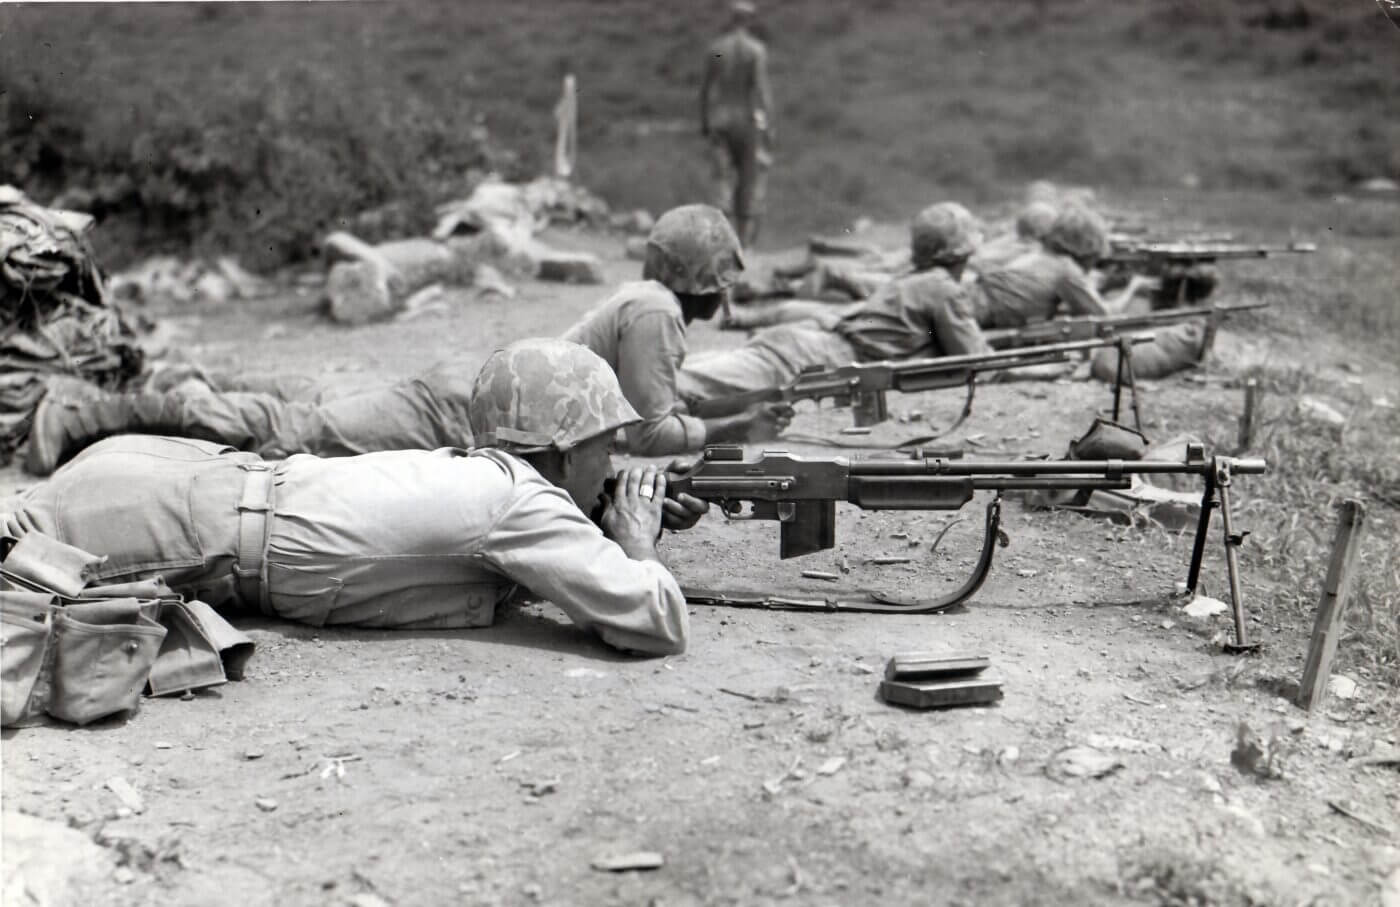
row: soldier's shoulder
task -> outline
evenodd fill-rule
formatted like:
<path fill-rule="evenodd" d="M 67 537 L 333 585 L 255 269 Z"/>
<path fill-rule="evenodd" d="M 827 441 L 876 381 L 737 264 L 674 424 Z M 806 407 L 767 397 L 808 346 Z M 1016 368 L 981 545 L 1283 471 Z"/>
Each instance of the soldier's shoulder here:
<path fill-rule="evenodd" d="M 643 280 L 624 284 L 617 295 L 625 300 L 633 317 L 644 314 L 662 313 L 681 317 L 681 307 L 678 299 L 667 287 L 655 280 Z"/>
<path fill-rule="evenodd" d="M 964 289 L 964 285 L 943 267 L 934 267 L 926 270 L 912 272 L 901 279 L 903 284 L 921 289 L 937 289 L 949 291 L 959 291 Z"/>
<path fill-rule="evenodd" d="M 513 488 L 543 483 L 548 484 L 528 462 L 515 455 L 495 447 L 480 447 L 469 450 L 464 459 L 467 465 L 480 474 L 473 480 L 484 490 L 506 493 Z"/>

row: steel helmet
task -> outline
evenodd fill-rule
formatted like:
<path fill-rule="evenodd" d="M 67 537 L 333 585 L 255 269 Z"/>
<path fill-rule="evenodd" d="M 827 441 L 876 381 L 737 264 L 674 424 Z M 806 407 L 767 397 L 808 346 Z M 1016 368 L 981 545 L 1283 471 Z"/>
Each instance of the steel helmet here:
<path fill-rule="evenodd" d="M 725 216 L 717 209 L 707 205 L 693 204 L 670 209 L 657 220 L 647 239 L 643 277 L 659 281 L 675 293 L 701 295 L 721 292 L 731 286 L 744 266 L 739 240 Z"/>
<path fill-rule="evenodd" d="M 1094 261 L 1103 257 L 1108 252 L 1107 226 L 1098 214 L 1080 205 L 1069 205 L 1058 214 L 1042 241 L 1047 247 L 1079 259 Z"/>
<path fill-rule="evenodd" d="M 911 249 L 914 262 L 918 268 L 933 265 L 956 265 L 970 256 L 982 240 L 981 226 L 973 215 L 962 205 L 950 201 L 927 207 L 916 216 L 911 225 Z"/>
<path fill-rule="evenodd" d="M 1017 215 L 1015 223 L 1017 233 L 1020 237 L 1028 239 L 1043 239 L 1053 224 L 1058 213 L 1055 207 L 1047 202 L 1034 202 L 1025 206 Z"/>
<path fill-rule="evenodd" d="M 494 447 L 518 454 L 533 453 L 549 449 L 568 450 L 589 439 L 639 421 L 640 417 L 624 396 L 615 373 L 604 360 L 584 346 L 566 340 L 537 338 L 518 341 L 491 354 L 474 381 L 467 413 L 476 446 Z"/>

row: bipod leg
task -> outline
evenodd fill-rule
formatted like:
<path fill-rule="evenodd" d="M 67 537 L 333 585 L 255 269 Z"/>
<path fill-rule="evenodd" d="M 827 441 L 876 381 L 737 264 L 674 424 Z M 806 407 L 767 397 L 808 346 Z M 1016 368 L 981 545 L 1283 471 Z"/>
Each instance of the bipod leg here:
<path fill-rule="evenodd" d="M 1186 582 L 1188 594 L 1194 597 L 1198 585 L 1207 536 L 1209 531 L 1211 513 L 1216 504 L 1216 478 L 1214 468 L 1206 474 L 1205 488 L 1201 502 L 1197 528 L 1193 542 L 1193 549 Z"/>
<path fill-rule="evenodd" d="M 1119 337 L 1117 346 L 1118 356 L 1117 355 L 1113 394 L 1112 419 L 1115 423 L 1119 423 L 1123 385 L 1125 374 L 1125 351 L 1130 344 L 1125 344 L 1125 338 Z"/>
<path fill-rule="evenodd" d="M 1218 309 L 1212 307 L 1211 313 L 1207 320 L 1201 345 L 1198 361 L 1204 364 L 1207 357 L 1212 350 L 1220 324 L 1221 316 Z"/>
<path fill-rule="evenodd" d="M 1228 463 L 1221 463 L 1217 468 L 1218 473 L 1217 482 L 1221 508 L 1226 562 L 1235 632 L 1235 643 L 1224 646 L 1226 651 L 1232 653 L 1248 653 L 1257 649 L 1259 645 L 1248 642 L 1239 576 L 1237 550 L 1242 544 L 1247 533 L 1233 534 L 1230 500 L 1231 477 Z"/>
<path fill-rule="evenodd" d="M 1133 363 L 1133 345 L 1128 338 L 1120 338 L 1119 343 L 1120 347 L 1119 360 L 1121 374 L 1128 382 L 1135 429 L 1141 432 L 1143 427 L 1140 407 L 1139 394 Z"/>

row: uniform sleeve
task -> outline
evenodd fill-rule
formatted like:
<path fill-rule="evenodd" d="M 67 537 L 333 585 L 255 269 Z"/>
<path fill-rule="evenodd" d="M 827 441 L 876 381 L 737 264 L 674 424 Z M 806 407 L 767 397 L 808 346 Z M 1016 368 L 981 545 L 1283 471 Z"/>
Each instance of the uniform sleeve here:
<path fill-rule="evenodd" d="M 684 596 L 672 574 L 659 562 L 632 560 L 610 540 L 557 488 L 533 484 L 520 487 L 520 493 L 487 534 L 479 552 L 497 571 L 561 608 L 577 626 L 596 632 L 608 644 L 619 649 L 657 655 L 681 653 L 685 649 L 688 632 L 688 615 Z"/>
<path fill-rule="evenodd" d="M 1071 314 L 1098 316 L 1109 314 L 1109 310 L 1085 273 L 1077 264 L 1067 262 L 1057 288 L 1057 295 Z"/>
<path fill-rule="evenodd" d="M 905 293 L 910 297 L 906 305 L 907 318 L 932 335 L 935 348 L 932 354 L 946 356 L 982 354 L 992 352 L 974 315 L 968 289 L 950 278 L 946 280 L 930 279 L 911 281 Z"/>
<path fill-rule="evenodd" d="M 640 456 L 657 456 L 678 453 L 703 447 L 706 435 L 704 421 L 681 413 L 683 409 L 676 387 L 677 375 L 685 354 L 684 326 L 679 317 L 660 312 L 651 312 L 642 315 L 630 323 L 619 339 L 617 371 L 620 385 L 624 395 L 641 416 L 643 421 L 626 429 L 629 451 Z"/>

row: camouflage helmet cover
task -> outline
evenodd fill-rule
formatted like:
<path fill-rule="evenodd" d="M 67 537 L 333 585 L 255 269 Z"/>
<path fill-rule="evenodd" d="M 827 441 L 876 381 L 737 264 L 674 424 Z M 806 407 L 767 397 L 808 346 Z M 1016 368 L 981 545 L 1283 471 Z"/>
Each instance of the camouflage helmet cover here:
<path fill-rule="evenodd" d="M 944 202 L 927 207 L 916 216 L 911 225 L 911 252 L 917 266 L 957 264 L 969 257 L 982 241 L 982 229 L 976 218 L 962 205 L 952 202 Z"/>
<path fill-rule="evenodd" d="M 648 236 L 644 268 L 644 275 L 663 284 L 676 293 L 699 295 L 721 292 L 731 286 L 744 266 L 739 239 L 725 216 L 717 209 L 707 205 L 693 204 L 670 209 L 659 218 Z"/>
<path fill-rule="evenodd" d="M 614 372 L 603 359 L 585 347 L 565 340 L 536 338 L 518 341 L 491 354 L 473 384 L 468 413 L 476 446 L 495 447 L 518 454 L 539 452 L 546 449 L 567 450 L 589 439 L 639 421 L 640 417 L 624 396 Z"/>
<path fill-rule="evenodd" d="M 1054 205 L 1047 202 L 1039 201 L 1028 204 L 1018 212 L 1015 222 L 1017 234 L 1023 238 L 1032 239 L 1041 239 L 1046 235 L 1056 219 L 1058 212 Z"/>
<path fill-rule="evenodd" d="M 1046 246 L 1078 259 L 1095 260 L 1103 257 L 1108 252 L 1107 227 L 1100 215 L 1087 208 L 1076 204 L 1066 206 L 1057 216 L 1043 240 Z"/>

